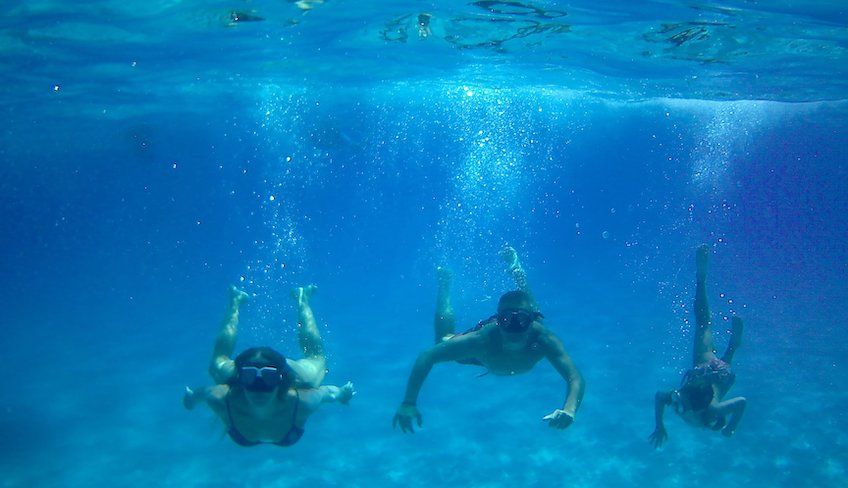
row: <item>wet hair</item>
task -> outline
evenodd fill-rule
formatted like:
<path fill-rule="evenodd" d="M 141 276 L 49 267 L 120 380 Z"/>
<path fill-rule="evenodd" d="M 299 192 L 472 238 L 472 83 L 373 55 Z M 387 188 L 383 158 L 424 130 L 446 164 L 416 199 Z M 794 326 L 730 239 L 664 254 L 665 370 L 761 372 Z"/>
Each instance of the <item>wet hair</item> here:
<path fill-rule="evenodd" d="M 714 395 L 714 391 L 709 381 L 691 381 L 682 387 L 679 391 L 680 395 L 686 399 L 687 406 L 694 411 L 705 410 L 710 404 Z"/>
<path fill-rule="evenodd" d="M 532 311 L 537 311 L 532 298 L 528 293 L 520 290 L 514 290 L 506 293 L 501 296 L 498 303 L 498 310 L 505 308 L 515 308 L 513 305 L 517 303 L 526 304 L 526 308 Z"/>
<path fill-rule="evenodd" d="M 279 386 L 284 390 L 288 389 L 291 385 L 293 381 L 293 376 L 287 363 L 284 355 L 269 347 L 255 347 L 247 349 L 238 355 L 234 360 L 236 371 L 236 375 L 230 383 L 230 386 L 241 386 L 238 381 L 238 376 L 242 367 L 249 366 L 261 367 L 270 366 L 275 367 L 282 373 L 282 382 Z"/>

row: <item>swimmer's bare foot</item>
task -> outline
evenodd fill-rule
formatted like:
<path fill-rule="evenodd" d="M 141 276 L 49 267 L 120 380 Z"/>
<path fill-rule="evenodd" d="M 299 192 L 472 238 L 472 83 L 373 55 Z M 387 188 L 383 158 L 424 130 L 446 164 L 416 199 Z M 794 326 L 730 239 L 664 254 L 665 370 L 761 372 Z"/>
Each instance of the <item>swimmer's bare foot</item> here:
<path fill-rule="evenodd" d="M 239 289 L 234 285 L 230 285 L 230 290 L 229 288 L 230 294 L 231 304 L 237 308 L 241 303 L 249 298 L 249 295 L 245 292 Z"/>
<path fill-rule="evenodd" d="M 696 280 L 702 281 L 706 279 L 706 277 L 708 266 L 710 250 L 709 245 L 703 244 L 697 248 L 696 253 Z"/>
<path fill-rule="evenodd" d="M 520 266 L 518 256 L 516 250 L 508 244 L 504 244 L 504 247 L 500 250 L 499 255 L 507 265 L 510 270 L 514 270 Z"/>
<path fill-rule="evenodd" d="M 308 305 L 309 301 L 311 297 L 318 287 L 313 284 L 309 285 L 292 289 L 291 293 L 297 304 L 300 307 Z"/>

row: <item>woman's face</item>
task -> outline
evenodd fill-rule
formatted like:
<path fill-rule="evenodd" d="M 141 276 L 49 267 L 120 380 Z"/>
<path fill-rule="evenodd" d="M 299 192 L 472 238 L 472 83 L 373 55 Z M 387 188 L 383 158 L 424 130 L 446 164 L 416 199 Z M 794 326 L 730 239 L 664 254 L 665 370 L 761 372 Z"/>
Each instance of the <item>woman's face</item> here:
<path fill-rule="evenodd" d="M 278 367 L 270 365 L 247 365 L 240 368 L 239 372 L 238 381 L 244 391 L 245 397 L 250 404 L 256 406 L 263 406 L 267 404 L 276 397 L 283 382 L 285 372 L 280 370 Z"/>

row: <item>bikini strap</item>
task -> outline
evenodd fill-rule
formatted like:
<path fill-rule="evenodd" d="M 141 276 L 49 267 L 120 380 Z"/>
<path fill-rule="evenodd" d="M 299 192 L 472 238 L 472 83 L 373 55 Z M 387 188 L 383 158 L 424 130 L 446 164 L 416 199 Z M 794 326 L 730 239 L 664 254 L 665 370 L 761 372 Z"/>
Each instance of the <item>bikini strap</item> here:
<path fill-rule="evenodd" d="M 296 396 L 296 403 L 293 411 L 292 422 L 292 426 L 297 428 L 296 424 L 297 416 L 300 400 L 299 392 L 296 388 L 295 390 Z"/>
<path fill-rule="evenodd" d="M 226 407 L 227 415 L 229 422 L 229 428 L 231 429 L 235 429 L 235 426 L 231 411 L 229 399 L 229 392 L 225 398 L 224 397 L 224 402 Z"/>

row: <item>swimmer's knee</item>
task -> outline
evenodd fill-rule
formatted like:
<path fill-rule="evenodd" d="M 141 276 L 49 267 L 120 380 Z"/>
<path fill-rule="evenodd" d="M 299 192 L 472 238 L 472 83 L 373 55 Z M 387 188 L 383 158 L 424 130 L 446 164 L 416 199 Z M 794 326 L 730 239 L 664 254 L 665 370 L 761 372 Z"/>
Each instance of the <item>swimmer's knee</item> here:
<path fill-rule="evenodd" d="M 223 384 L 228 383 L 230 379 L 234 377 L 235 373 L 235 362 L 227 358 L 221 358 L 215 360 L 210 366 L 209 371 L 210 375 L 217 384 Z"/>

